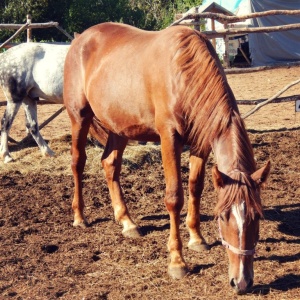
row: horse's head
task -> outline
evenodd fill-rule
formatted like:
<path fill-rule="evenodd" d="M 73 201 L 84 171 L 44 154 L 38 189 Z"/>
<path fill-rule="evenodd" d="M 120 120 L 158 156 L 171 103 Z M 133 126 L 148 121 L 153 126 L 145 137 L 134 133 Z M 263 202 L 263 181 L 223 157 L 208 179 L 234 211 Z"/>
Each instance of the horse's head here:
<path fill-rule="evenodd" d="M 233 170 L 226 175 L 220 172 L 216 165 L 213 169 L 213 181 L 218 193 L 218 203 L 216 209 L 216 214 L 218 219 L 220 236 L 223 244 L 226 248 L 229 259 L 229 278 L 230 284 L 238 294 L 244 294 L 253 284 L 253 279 L 254 275 L 253 268 L 253 264 L 255 249 L 259 236 L 259 221 L 262 216 L 262 207 L 260 197 L 260 187 L 267 179 L 270 169 L 269 161 L 264 167 L 249 175 L 236 169 Z"/>

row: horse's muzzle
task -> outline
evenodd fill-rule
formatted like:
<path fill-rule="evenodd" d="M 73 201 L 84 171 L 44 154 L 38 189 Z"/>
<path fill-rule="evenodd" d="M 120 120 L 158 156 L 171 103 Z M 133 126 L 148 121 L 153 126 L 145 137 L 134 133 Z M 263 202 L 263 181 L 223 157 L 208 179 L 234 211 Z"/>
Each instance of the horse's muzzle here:
<path fill-rule="evenodd" d="M 253 285 L 253 279 L 243 279 L 238 282 L 237 281 L 235 278 L 233 278 L 230 280 L 230 284 L 233 289 L 234 287 L 234 289 L 239 295 L 247 293 L 247 292 Z"/>

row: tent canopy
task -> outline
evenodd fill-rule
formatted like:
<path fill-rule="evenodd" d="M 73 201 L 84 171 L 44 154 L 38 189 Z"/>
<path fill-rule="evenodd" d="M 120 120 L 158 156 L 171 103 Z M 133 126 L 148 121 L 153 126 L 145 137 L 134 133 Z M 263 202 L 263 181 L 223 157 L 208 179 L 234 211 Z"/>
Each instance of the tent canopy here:
<path fill-rule="evenodd" d="M 249 44 L 251 57 L 253 66 L 257 66 L 272 65 L 298 61 L 300 61 L 300 30 L 288 30 L 290 31 L 266 33 L 249 34 Z M 252 13 L 272 10 L 300 10 L 300 0 L 250 0 Z M 259 27 L 276 26 L 290 24 L 299 23 L 299 16 L 280 15 L 274 16 L 252 19 L 253 27 Z"/>

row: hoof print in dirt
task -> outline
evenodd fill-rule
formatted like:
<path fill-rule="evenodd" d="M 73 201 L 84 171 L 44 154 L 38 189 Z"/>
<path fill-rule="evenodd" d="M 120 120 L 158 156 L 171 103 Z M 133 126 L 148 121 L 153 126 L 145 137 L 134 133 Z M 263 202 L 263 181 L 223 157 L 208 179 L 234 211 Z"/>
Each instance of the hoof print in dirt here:
<path fill-rule="evenodd" d="M 43 252 L 50 254 L 51 254 L 57 251 L 59 248 L 57 245 L 43 245 L 41 248 Z"/>

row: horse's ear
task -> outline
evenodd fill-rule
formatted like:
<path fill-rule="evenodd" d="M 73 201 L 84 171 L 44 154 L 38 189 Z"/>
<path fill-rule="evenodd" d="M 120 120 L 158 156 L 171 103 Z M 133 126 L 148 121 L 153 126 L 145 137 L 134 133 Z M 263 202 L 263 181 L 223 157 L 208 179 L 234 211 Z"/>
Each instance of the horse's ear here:
<path fill-rule="evenodd" d="M 215 189 L 218 190 L 218 189 L 223 187 L 224 185 L 221 172 L 218 169 L 217 165 L 216 165 L 214 166 L 213 166 L 212 170 L 212 174 L 213 182 Z"/>
<path fill-rule="evenodd" d="M 265 166 L 261 168 L 254 172 L 251 176 L 254 181 L 259 185 L 264 185 L 262 184 L 266 183 L 268 177 L 270 172 L 271 165 L 270 161 L 268 161 Z"/>
<path fill-rule="evenodd" d="M 74 37 L 75 39 L 80 36 L 80 33 L 74 32 Z"/>

